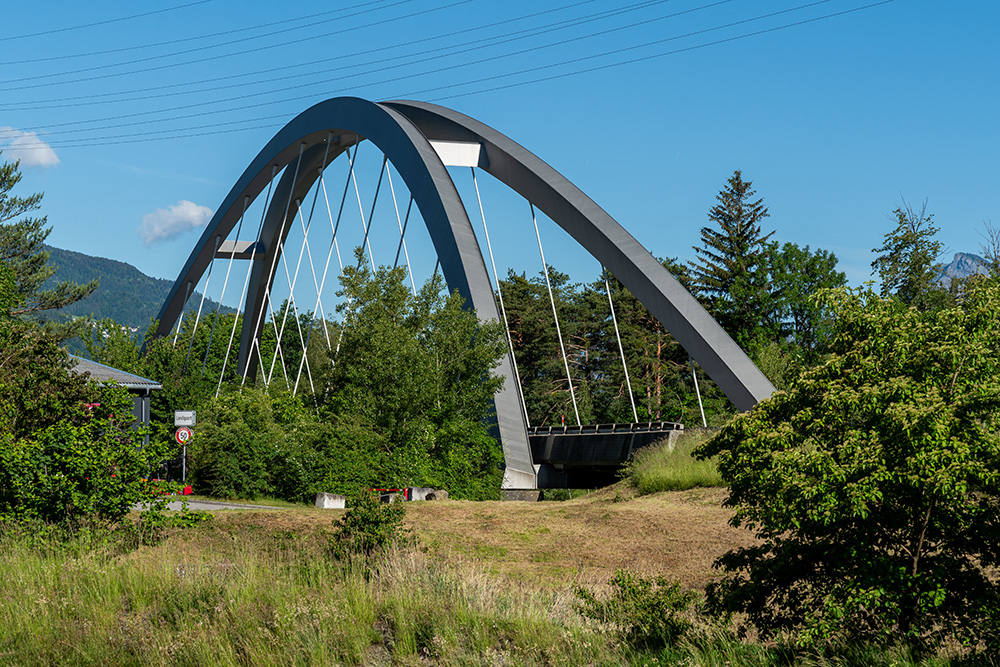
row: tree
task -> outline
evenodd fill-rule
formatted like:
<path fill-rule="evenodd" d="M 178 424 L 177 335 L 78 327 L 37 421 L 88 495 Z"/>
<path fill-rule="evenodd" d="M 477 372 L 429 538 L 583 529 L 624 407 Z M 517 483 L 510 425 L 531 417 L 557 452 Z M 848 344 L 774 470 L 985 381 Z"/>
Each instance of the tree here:
<path fill-rule="evenodd" d="M 707 301 L 708 308 L 727 332 L 742 346 L 751 347 L 762 338 L 772 336 L 774 328 L 770 320 L 773 307 L 772 289 L 768 280 L 767 242 L 774 232 L 763 233 L 762 222 L 769 214 L 762 198 L 755 199 L 751 181 L 745 181 L 737 169 L 717 197 L 718 203 L 709 211 L 708 218 L 717 228 L 706 226 L 701 229 L 702 247 L 693 247 L 698 257 L 697 262 L 690 262 L 693 288 L 697 296 Z"/>
<path fill-rule="evenodd" d="M 43 195 L 39 192 L 26 197 L 11 195 L 12 190 L 20 181 L 19 161 L 11 162 L 0 161 L 0 261 L 5 262 L 14 275 L 17 292 L 19 296 L 18 304 L 11 309 L 11 314 L 22 319 L 37 319 L 41 313 L 58 309 L 87 297 L 98 287 L 98 280 L 81 285 L 68 281 L 59 282 L 53 289 L 43 289 L 43 285 L 55 274 L 56 268 L 48 264 L 49 252 L 44 249 L 44 243 L 51 230 L 45 217 L 29 217 L 30 213 L 39 209 Z M 58 338 L 65 339 L 77 334 L 83 324 L 58 324 L 51 322 L 45 326 Z"/>
<path fill-rule="evenodd" d="M 788 392 L 781 392 L 732 420 L 698 452 L 702 457 L 717 456 L 720 473 L 730 487 L 726 505 L 735 509 L 733 524 L 754 530 L 761 543 L 731 551 L 717 561 L 728 575 L 709 592 L 717 610 L 743 613 L 764 635 L 782 637 L 808 645 L 827 642 L 904 642 L 919 648 L 938 638 L 986 644 L 994 651 L 1000 648 L 1000 592 L 993 575 L 1000 564 L 1000 287 L 981 281 L 969 285 L 961 306 L 926 312 L 867 290 L 834 290 L 821 293 L 822 304 L 836 316 L 828 361 L 805 372 Z"/>
<path fill-rule="evenodd" d="M 486 498 L 498 496 L 502 474 L 502 453 L 488 430 L 493 411 L 492 399 L 504 381 L 493 371 L 507 348 L 500 323 L 479 321 L 475 313 L 463 307 L 463 299 L 456 293 L 444 294 L 440 277 L 430 280 L 414 297 L 405 279 L 405 269 L 380 268 L 373 274 L 360 263 L 360 268 L 348 268 L 342 278 L 343 322 L 339 343 L 330 351 L 331 363 L 327 376 L 319 378 L 317 400 L 321 415 L 339 429 L 364 425 L 379 437 L 387 455 L 385 478 L 372 480 L 372 486 L 430 486 L 445 488 L 458 497 Z"/>
<path fill-rule="evenodd" d="M 936 282 L 938 260 L 943 248 L 943 244 L 934 238 L 940 228 L 933 223 L 933 215 L 926 212 L 926 201 L 917 212 L 905 201 L 892 212 L 897 226 L 885 234 L 882 246 L 871 251 L 879 254 L 872 263 L 873 273 L 877 273 L 880 280 L 882 296 L 894 296 L 906 304 L 925 309 L 942 307 L 949 302 L 948 291 Z"/>
<path fill-rule="evenodd" d="M 781 328 L 782 337 L 796 345 L 808 359 L 814 360 L 823 337 L 822 327 L 827 318 L 823 306 L 812 297 L 820 290 L 846 286 L 846 275 L 836 269 L 837 259 L 833 253 L 819 249 L 812 252 L 808 245 L 803 248 L 796 244 L 787 242 L 779 246 L 776 241 L 768 245 L 769 269 L 774 290 L 779 296 L 776 301 L 776 317 Z"/>

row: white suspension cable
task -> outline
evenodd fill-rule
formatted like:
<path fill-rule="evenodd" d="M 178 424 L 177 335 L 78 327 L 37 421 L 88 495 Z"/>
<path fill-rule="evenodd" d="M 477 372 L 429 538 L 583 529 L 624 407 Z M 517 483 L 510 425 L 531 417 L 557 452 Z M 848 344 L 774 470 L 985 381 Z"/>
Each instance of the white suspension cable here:
<path fill-rule="evenodd" d="M 386 170 L 387 162 L 387 156 L 384 155 L 382 166 L 380 172 L 379 177 L 367 222 L 364 226 L 364 239 L 363 243 L 368 247 L 370 254 L 371 252 L 369 238 L 370 231 L 380 189 L 381 184 Z M 371 256 L 373 276 L 375 272 L 373 257 Z"/>
<path fill-rule="evenodd" d="M 388 181 L 396 217 L 400 233 L 400 242 L 403 247 L 405 253 L 407 270 L 410 279 L 413 295 L 416 296 L 417 292 L 415 287 L 415 283 L 409 261 L 408 253 L 406 249 L 403 231 L 404 229 L 400 215 L 390 170 L 387 170 Z M 408 206 L 407 211 L 407 220 L 408 218 L 410 209 Z M 410 202 L 411 207 L 413 199 L 411 195 Z M 397 252 L 397 261 L 398 259 L 398 250 Z"/>
<path fill-rule="evenodd" d="M 408 221 L 414 200 L 412 194 L 411 194 L 405 215 L 402 224 L 400 239 L 400 242 L 397 246 L 397 251 L 394 259 L 393 268 L 397 268 L 399 257 L 405 246 L 405 232 L 408 225 Z M 407 252 L 406 257 L 407 264 L 409 265 L 408 253 Z"/>
<path fill-rule="evenodd" d="M 705 416 L 702 400 L 699 387 L 693 358 L 689 357 L 690 364 L 698 402 L 701 418 L 703 423 L 703 427 L 707 428 L 707 422 Z"/>
<path fill-rule="evenodd" d="M 556 329 L 565 369 L 576 420 L 578 426 L 582 426 L 575 396 L 575 391 L 573 385 L 564 344 L 562 336 L 552 289 L 549 277 L 548 267 L 545 259 L 533 204 L 529 202 L 543 267 L 543 273 L 547 287 L 556 327 Z"/>
<path fill-rule="evenodd" d="M 244 195 L 243 208 L 240 217 L 238 221 L 237 230 L 232 252 L 229 260 L 222 290 L 214 317 L 209 341 L 203 361 L 203 363 L 199 377 L 203 377 L 206 368 L 207 362 L 214 339 L 214 335 L 219 319 L 222 306 L 225 296 L 232 267 L 241 233 L 242 224 L 245 216 L 249 198 Z"/>
<path fill-rule="evenodd" d="M 289 196 L 283 216 L 279 233 L 276 238 L 278 241 L 265 284 L 264 300 L 272 317 L 272 323 L 274 323 L 274 315 L 270 297 L 270 286 L 277 264 L 277 259 L 281 249 L 281 238 L 283 237 L 289 209 L 294 191 L 294 186 L 297 181 L 299 167 L 301 163 L 301 159 L 306 143 L 300 143 L 299 155 L 289 188 Z M 261 307 L 253 332 L 252 341 L 256 341 L 264 315 L 264 308 Z M 248 368 L 245 367 L 241 385 L 245 384 Z M 259 341 L 256 345 L 259 358 L 261 351 Z M 280 353 L 280 339 L 276 339 L 276 345 Z M 282 356 L 282 368 L 285 364 Z M 269 385 L 269 377 L 265 384 Z M 277 335 L 276 325 L 274 331 Z M 285 378 L 287 383 L 287 372 Z"/>
<path fill-rule="evenodd" d="M 189 343 L 189 345 L 182 368 L 182 376 L 185 371 L 191 353 L 197 329 L 205 300 L 209 289 L 212 271 L 215 263 L 215 254 L 217 254 L 221 240 L 221 236 L 217 235 L 215 238 L 215 245 L 212 258 L 209 263 L 208 271 L 204 288 L 200 300 L 195 322 Z"/>
<path fill-rule="evenodd" d="M 344 275 L 344 267 L 337 237 L 346 200 L 347 193 L 354 176 L 352 168 L 349 173 L 338 212 L 336 223 L 334 224 L 325 187 L 325 181 L 323 185 L 328 212 L 333 230 L 333 235 L 332 244 L 336 249 L 340 273 L 340 277 Z M 341 325 L 338 332 L 338 341 L 335 348 L 332 362 L 335 366 L 343 335 L 343 330 L 346 325 L 346 316 L 344 321 Z M 348 295 L 347 304 L 347 312 L 350 313 L 351 299 Z M 328 350 L 330 341 L 328 337 Z"/>
<path fill-rule="evenodd" d="M 616 316 L 606 269 L 602 265 L 602 273 L 604 273 L 604 280 L 616 337 L 624 371 L 627 390 L 635 422 L 639 422 L 635 402 L 633 394 L 624 351 Z"/>
<path fill-rule="evenodd" d="M 354 170 L 354 165 L 358 152 L 358 144 L 355 144 L 354 156 L 352 157 L 349 150 L 347 151 L 349 162 L 349 168 L 350 178 L 353 183 L 359 209 L 362 224 L 365 234 L 365 241 L 370 259 L 372 272 L 375 273 L 375 266 L 373 256 L 367 234 L 368 226 L 365 221 L 365 217 L 361 200 L 360 193 Z"/>
<path fill-rule="evenodd" d="M 223 364 L 223 368 L 217 385 L 216 398 L 219 395 L 229 357 L 234 340 L 237 327 L 242 325 L 241 310 L 247 290 L 255 259 L 256 247 L 253 247 L 249 261 L 245 279 L 238 304 L 237 311 Z M 257 235 L 257 243 L 260 243 L 265 218 L 272 190 L 273 181 L 277 171 L 277 165 L 273 165 L 271 178 L 269 182 Z M 250 350 L 248 349 L 247 361 L 249 361 Z M 245 382 L 245 372 L 243 378 Z"/>
<path fill-rule="evenodd" d="M 186 293 L 181 312 L 178 318 L 175 334 L 172 345 L 175 347 L 181 330 L 185 309 L 186 311 L 187 302 L 190 296 L 193 286 L 192 282 L 189 280 L 186 287 Z"/>
<path fill-rule="evenodd" d="M 497 291 L 498 300 L 509 350 L 523 414 L 525 419 L 525 423 L 530 427 L 530 422 L 526 406 L 523 389 L 515 356 L 514 349 L 501 288 L 484 213 L 484 209 L 476 176 L 475 167 L 470 167 L 475 188 L 490 259 Z"/>

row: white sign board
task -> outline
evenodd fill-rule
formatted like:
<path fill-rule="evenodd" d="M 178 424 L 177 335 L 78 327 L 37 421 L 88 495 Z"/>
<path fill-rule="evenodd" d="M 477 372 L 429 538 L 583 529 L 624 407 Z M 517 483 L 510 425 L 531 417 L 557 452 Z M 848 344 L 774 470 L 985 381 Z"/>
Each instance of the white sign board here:
<path fill-rule="evenodd" d="M 175 411 L 175 426 L 196 426 L 196 411 Z"/>

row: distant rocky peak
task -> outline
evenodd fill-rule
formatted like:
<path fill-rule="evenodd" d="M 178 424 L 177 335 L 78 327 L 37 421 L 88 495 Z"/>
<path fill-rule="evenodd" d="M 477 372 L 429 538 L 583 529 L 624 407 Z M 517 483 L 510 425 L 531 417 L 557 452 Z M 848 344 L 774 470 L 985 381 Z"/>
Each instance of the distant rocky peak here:
<path fill-rule="evenodd" d="M 978 274 L 984 274 L 988 273 L 987 264 L 984 258 L 978 255 L 969 253 L 959 252 L 954 255 L 953 261 L 946 265 L 941 265 L 940 270 L 936 280 L 946 287 L 950 286 L 951 280 L 956 278 L 963 279 Z"/>

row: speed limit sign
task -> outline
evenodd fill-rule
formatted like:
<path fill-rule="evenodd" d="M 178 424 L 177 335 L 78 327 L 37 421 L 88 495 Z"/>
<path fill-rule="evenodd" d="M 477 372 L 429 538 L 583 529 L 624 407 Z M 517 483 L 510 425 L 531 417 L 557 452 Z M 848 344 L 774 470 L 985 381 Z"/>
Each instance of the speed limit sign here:
<path fill-rule="evenodd" d="M 185 444 L 192 438 L 193 434 L 192 430 L 187 427 L 181 427 L 176 430 L 175 435 L 175 440 L 180 444 Z"/>

